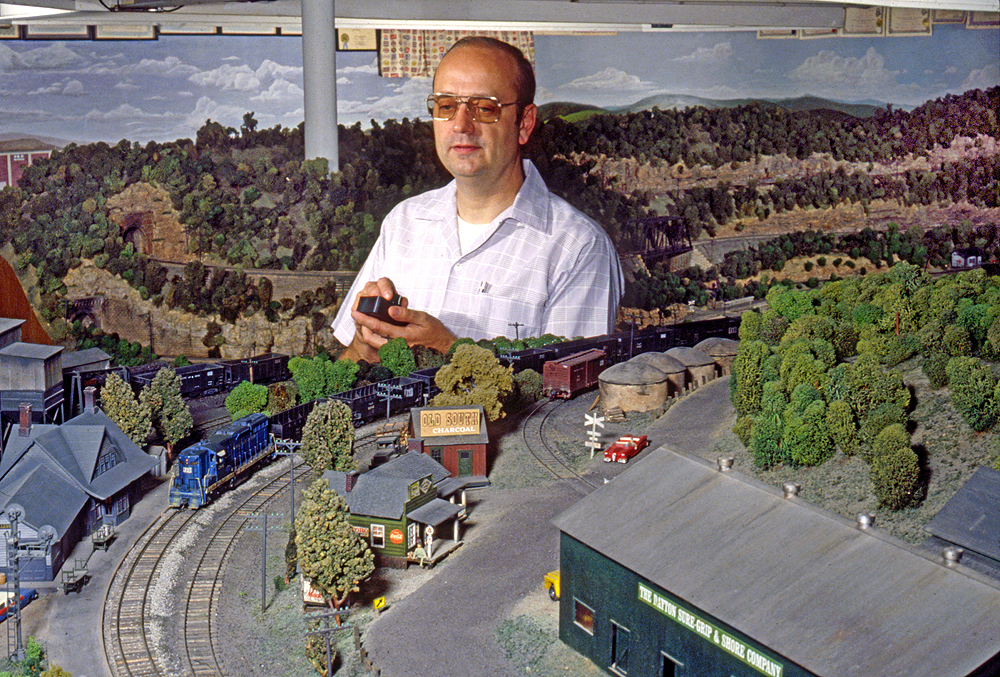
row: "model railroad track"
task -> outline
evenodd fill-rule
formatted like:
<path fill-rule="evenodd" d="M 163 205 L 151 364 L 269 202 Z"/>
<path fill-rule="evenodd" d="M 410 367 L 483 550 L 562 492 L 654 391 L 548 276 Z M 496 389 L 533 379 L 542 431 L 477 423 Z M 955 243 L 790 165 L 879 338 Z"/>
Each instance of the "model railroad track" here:
<path fill-rule="evenodd" d="M 197 677 L 221 677 L 226 674 L 222 667 L 216 648 L 216 639 L 213 621 L 217 614 L 221 587 L 225 569 L 234 546 L 244 528 L 258 518 L 288 485 L 287 475 L 281 474 L 251 495 L 229 514 L 204 544 L 196 569 L 186 584 L 188 592 L 183 625 L 186 667 L 183 673 Z M 296 467 L 297 477 L 303 477 L 306 466 L 303 462 Z"/>
<path fill-rule="evenodd" d="M 118 566 L 108 591 L 103 612 L 102 624 L 105 653 L 113 675 L 117 677 L 143 677 L 165 674 L 156 662 L 151 645 L 151 618 L 152 604 L 151 593 L 161 572 L 163 559 L 187 524 L 194 517 L 194 513 L 184 514 L 167 510 L 145 530 L 129 553 Z"/>
<path fill-rule="evenodd" d="M 249 495 L 227 507 L 221 521 L 217 517 L 204 532 L 186 542 L 188 527 L 211 508 L 197 511 L 166 510 L 141 536 L 117 568 L 107 593 L 102 621 L 105 654 L 113 677 L 155 677 L 178 674 L 200 677 L 224 677 L 213 627 L 226 565 L 242 529 L 264 511 L 289 484 L 288 473 L 280 472 Z M 160 582 L 161 577 L 173 576 L 166 561 L 177 554 L 182 545 L 189 548 L 182 558 L 187 562 L 198 562 L 193 571 L 185 574 L 178 592 L 171 597 L 180 601 L 171 613 L 183 613 L 181 626 L 185 656 L 164 655 L 161 645 L 177 645 L 164 637 L 163 609 L 156 608 L 154 597 L 169 581 Z M 297 463 L 296 468 L 296 493 L 300 492 L 312 477 L 304 463 Z"/>
<path fill-rule="evenodd" d="M 526 418 L 522 428 L 522 433 L 526 448 L 543 468 L 557 479 L 567 481 L 575 490 L 583 495 L 587 495 L 598 486 L 579 474 L 550 446 L 542 432 L 545 421 L 565 402 L 561 400 L 540 400 L 533 407 Z"/>

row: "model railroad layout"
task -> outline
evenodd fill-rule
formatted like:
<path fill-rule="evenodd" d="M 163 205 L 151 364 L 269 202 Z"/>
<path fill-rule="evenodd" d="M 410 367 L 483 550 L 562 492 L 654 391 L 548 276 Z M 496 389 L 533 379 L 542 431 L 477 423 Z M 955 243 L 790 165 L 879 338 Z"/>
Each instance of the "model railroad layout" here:
<path fill-rule="evenodd" d="M 116 570 L 107 593 L 102 621 L 104 650 L 113 677 L 152 677 L 182 673 L 196 677 L 229 674 L 221 664 L 221 653 L 213 626 L 225 570 L 238 538 L 245 527 L 265 510 L 273 510 L 277 497 L 289 487 L 289 473 L 279 473 L 251 492 L 219 510 L 219 515 L 193 539 L 184 538 L 189 526 L 201 512 L 167 510 L 144 532 Z M 168 593 L 176 606 L 171 610 L 182 629 L 181 643 L 185 655 L 164 654 L 161 634 L 154 626 L 163 602 L 155 596 L 168 594 L 163 590 L 174 575 L 180 576 L 180 590 Z M 172 571 L 169 556 L 186 547 L 184 561 L 197 564 L 181 572 Z M 306 464 L 298 464 L 295 481 L 305 484 L 309 477 Z"/>

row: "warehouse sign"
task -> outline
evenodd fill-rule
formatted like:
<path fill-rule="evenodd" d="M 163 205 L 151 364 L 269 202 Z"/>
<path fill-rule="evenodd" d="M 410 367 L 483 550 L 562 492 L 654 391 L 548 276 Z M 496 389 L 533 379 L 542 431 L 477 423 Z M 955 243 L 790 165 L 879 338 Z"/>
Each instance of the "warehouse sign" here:
<path fill-rule="evenodd" d="M 420 415 L 420 432 L 422 437 L 461 435 L 479 435 L 481 413 L 479 409 L 450 409 L 448 410 L 421 410 Z"/>
<path fill-rule="evenodd" d="M 770 659 L 740 640 L 695 615 L 640 583 L 638 587 L 638 599 L 647 604 L 674 621 L 690 630 L 768 677 L 781 677 L 783 673 L 783 665 Z"/>

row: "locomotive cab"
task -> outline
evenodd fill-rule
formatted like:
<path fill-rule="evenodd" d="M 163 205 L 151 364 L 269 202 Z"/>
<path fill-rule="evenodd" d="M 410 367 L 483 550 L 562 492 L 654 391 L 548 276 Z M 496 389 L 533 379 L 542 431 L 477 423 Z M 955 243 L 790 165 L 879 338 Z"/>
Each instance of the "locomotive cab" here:
<path fill-rule="evenodd" d="M 203 474 L 201 466 L 201 456 L 196 448 L 188 448 L 179 456 L 175 468 L 175 476 L 170 492 L 170 506 L 175 507 L 187 507 L 196 508 L 203 504 L 205 499 L 203 480 Z"/>

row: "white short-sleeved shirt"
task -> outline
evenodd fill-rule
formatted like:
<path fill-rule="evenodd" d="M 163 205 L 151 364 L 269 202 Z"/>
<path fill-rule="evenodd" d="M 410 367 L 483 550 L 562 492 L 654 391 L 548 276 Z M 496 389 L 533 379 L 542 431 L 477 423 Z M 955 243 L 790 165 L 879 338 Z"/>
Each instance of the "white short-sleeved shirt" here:
<path fill-rule="evenodd" d="M 351 343 L 356 329 L 349 312 L 355 297 L 367 282 L 386 276 L 409 302 L 409 307 L 436 316 L 454 335 L 478 340 L 504 336 L 525 338 L 549 333 L 567 337 L 600 335 L 612 330 L 623 287 L 623 276 L 614 244 L 598 224 L 549 191 L 533 163 L 524 160 L 525 179 L 508 216 L 484 231 L 468 253 L 462 254 L 457 230 L 456 182 L 401 202 L 384 219 L 379 237 L 343 302 L 333 324 L 336 336 L 345 346 Z"/>

